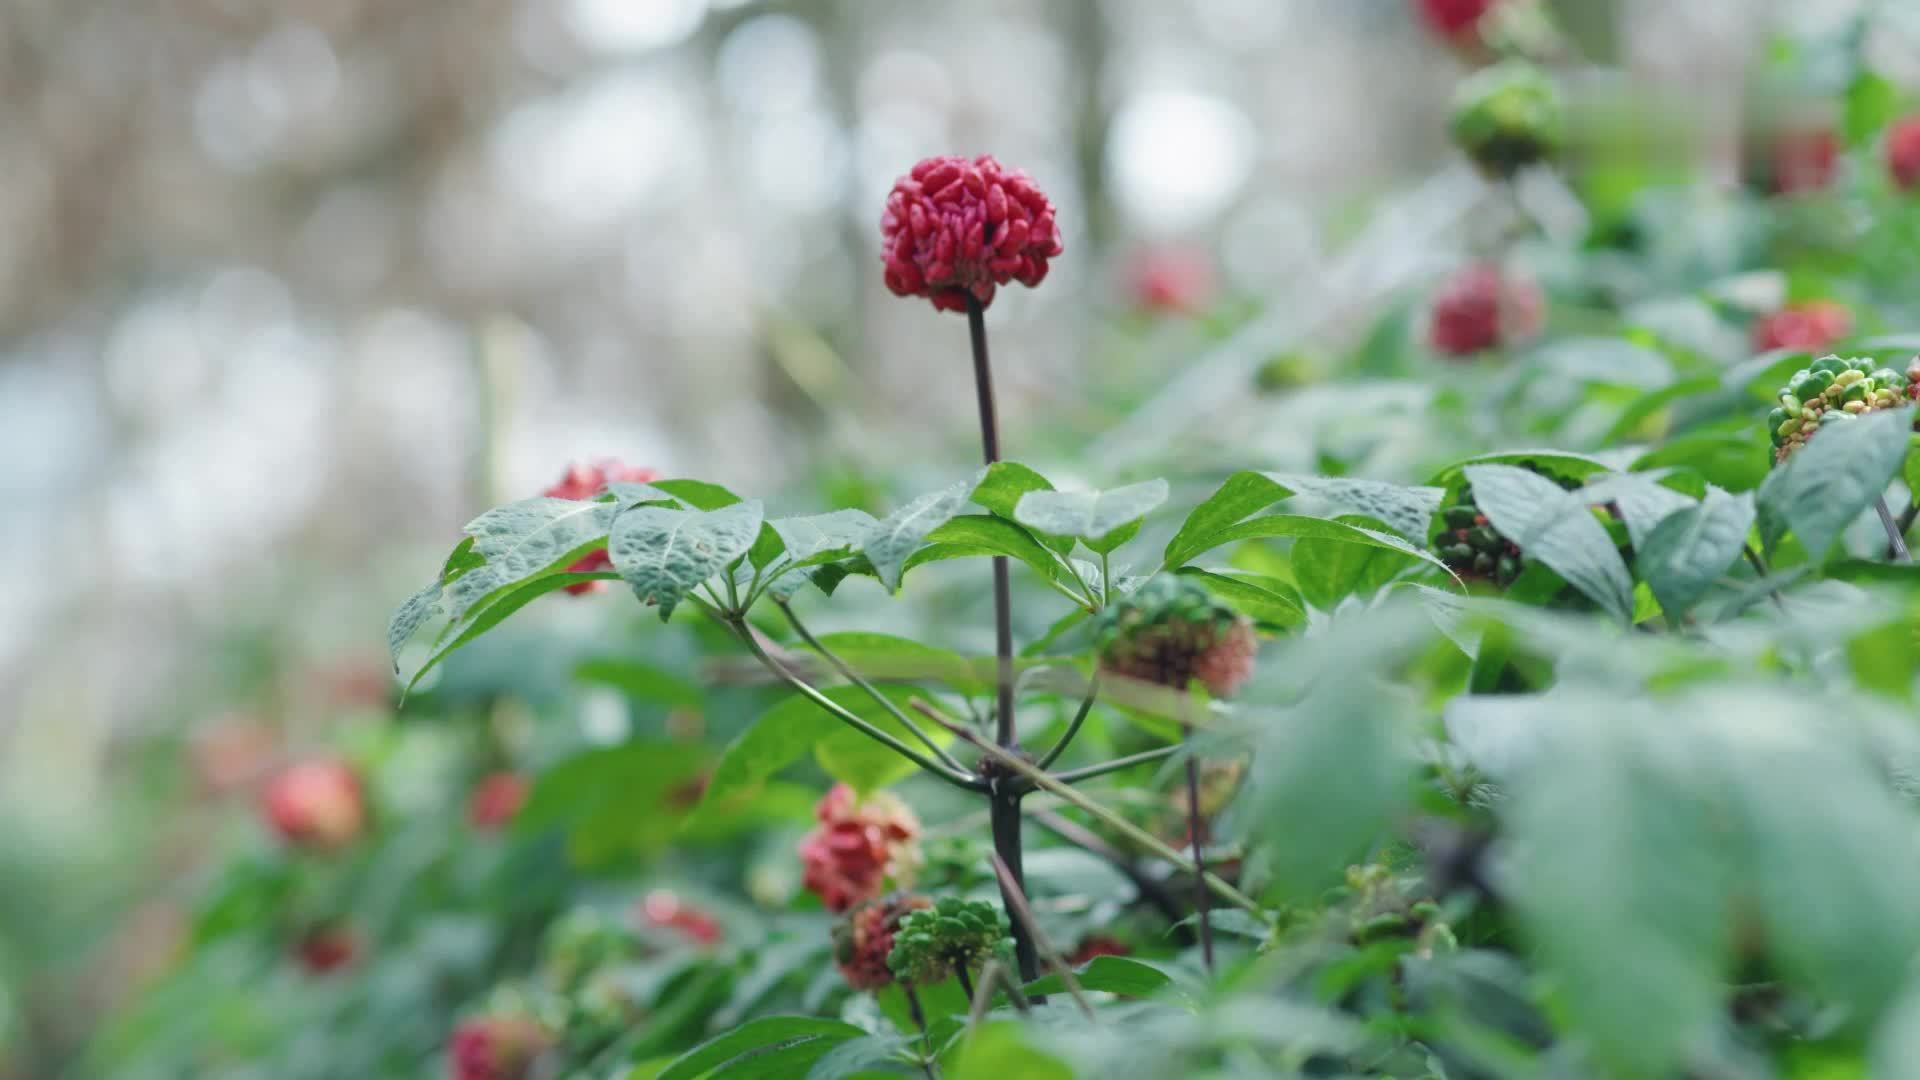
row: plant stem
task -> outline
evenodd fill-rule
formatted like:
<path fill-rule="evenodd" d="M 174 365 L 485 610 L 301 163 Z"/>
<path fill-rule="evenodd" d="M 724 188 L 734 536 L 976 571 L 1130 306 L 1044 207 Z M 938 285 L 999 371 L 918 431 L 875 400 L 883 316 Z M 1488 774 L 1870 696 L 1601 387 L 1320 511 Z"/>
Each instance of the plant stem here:
<path fill-rule="evenodd" d="M 932 1064 L 934 1057 L 930 1034 L 928 1030 L 923 1009 L 916 991 L 911 983 L 903 981 L 900 984 L 910 1009 L 910 1016 L 922 1035 L 925 1055 L 920 1062 L 928 1080 L 933 1080 L 935 1075 Z"/>
<path fill-rule="evenodd" d="M 1186 761 L 1186 780 L 1188 800 L 1188 820 L 1193 862 L 1195 867 L 1196 913 L 1204 966 L 1210 977 L 1214 972 L 1212 935 L 1208 915 L 1209 897 L 1206 879 L 1202 835 L 1202 820 L 1200 798 L 1199 765 L 1196 757 L 1189 755 Z M 1183 725 L 1183 745 L 1191 738 L 1191 725 Z"/>
<path fill-rule="evenodd" d="M 1034 916 L 1019 882 L 1014 880 L 1011 870 L 996 851 L 990 857 L 993 868 L 1009 901 L 1009 910 L 1013 915 L 1014 926 L 1024 925 L 1030 938 L 1038 945 L 1054 972 L 1060 976 L 1068 991 L 1089 1021 L 1096 1017 L 1076 977 L 1047 941 Z"/>
<path fill-rule="evenodd" d="M 949 723 L 924 702 L 916 699 L 912 704 L 915 708 L 1034 784 L 1082 810 L 1145 850 L 1189 873 L 1197 869 L 1187 857 L 1148 832 L 1054 776 L 1037 769 L 1016 755 L 989 743 L 963 727 Z M 1265 925 L 1272 920 L 1259 904 L 1210 871 L 1203 876 L 1215 895 L 1253 915 Z"/>
<path fill-rule="evenodd" d="M 1053 778 L 1062 783 L 1072 783 L 1127 769 L 1137 765 L 1165 759 L 1181 752 L 1185 746 L 1176 744 L 1076 769 L 1062 771 L 1052 774 Z"/>
<path fill-rule="evenodd" d="M 841 676 L 863 691 L 922 743 L 946 765 L 959 772 L 967 772 L 966 768 L 950 754 L 890 699 L 855 671 L 845 661 L 819 641 L 805 626 L 788 603 L 776 603 L 778 607 L 801 640 L 828 662 Z"/>
<path fill-rule="evenodd" d="M 970 1002 L 974 997 L 975 991 L 974 986 L 964 964 L 954 964 L 955 975 L 963 992 Z"/>
<path fill-rule="evenodd" d="M 1129 854 L 1110 844 L 1100 836 L 1071 820 L 1049 811 L 1040 811 L 1033 814 L 1035 822 L 1063 839 L 1105 860 L 1132 883 L 1140 897 L 1155 907 L 1171 924 L 1181 924 L 1187 914 L 1160 880 L 1144 872 Z M 1187 928 L 1179 925 L 1179 933 L 1186 934 Z"/>
<path fill-rule="evenodd" d="M 996 703 L 996 740 L 999 747 L 1011 752 L 1017 745 L 1017 727 L 1015 722 L 1010 574 L 1008 557 L 996 556 L 992 561 L 997 670 Z M 991 824 L 996 857 L 1009 871 L 1001 881 L 1003 899 L 1011 909 L 1014 897 L 1024 884 L 1021 829 L 1020 792 L 1010 786 L 992 785 L 990 793 Z M 1001 460 L 997 414 L 982 304 L 969 293 L 966 301 L 984 460 L 989 466 Z M 1015 931 L 1016 958 L 1023 981 L 1037 977 L 1036 945 L 1028 933 L 1016 924 Z"/>
<path fill-rule="evenodd" d="M 1897 561 L 1908 562 L 1912 561 L 1912 557 L 1907 548 L 1904 539 L 1904 531 L 1891 512 L 1883 495 L 1875 499 L 1875 508 L 1887 533 L 1890 557 Z"/>
<path fill-rule="evenodd" d="M 1097 667 L 1089 682 L 1084 698 L 1071 722 L 1056 744 L 1045 753 L 1036 763 L 1037 768 L 1045 769 L 1051 766 L 1067 748 L 1079 731 L 1097 697 L 1100 679 L 1099 671 Z"/>
<path fill-rule="evenodd" d="M 761 663 L 804 696 L 839 719 L 912 761 L 921 768 L 955 786 L 968 790 L 979 791 L 985 789 L 978 779 L 924 756 L 897 738 L 850 712 L 826 696 L 771 656 L 760 644 L 749 626 L 739 617 L 724 617 L 712 612 L 743 641 Z"/>

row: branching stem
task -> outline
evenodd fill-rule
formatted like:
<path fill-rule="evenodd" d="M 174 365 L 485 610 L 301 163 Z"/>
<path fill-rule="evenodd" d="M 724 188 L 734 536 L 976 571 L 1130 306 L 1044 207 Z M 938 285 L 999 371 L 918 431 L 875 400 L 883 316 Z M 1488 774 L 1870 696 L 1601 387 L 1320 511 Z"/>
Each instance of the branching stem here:
<path fill-rule="evenodd" d="M 864 692 L 913 735 L 944 764 L 957 772 L 966 773 L 965 767 L 949 753 L 890 699 L 823 644 L 807 629 L 789 604 L 782 602 L 777 605 L 799 638 L 829 663 L 834 670 Z"/>
<path fill-rule="evenodd" d="M 1051 766 L 1071 744 L 1089 714 L 1098 694 L 1100 675 L 1097 668 L 1090 680 L 1084 697 L 1075 715 L 1069 725 L 1056 744 L 1045 753 L 1036 763 L 1038 768 L 1045 769 Z"/>

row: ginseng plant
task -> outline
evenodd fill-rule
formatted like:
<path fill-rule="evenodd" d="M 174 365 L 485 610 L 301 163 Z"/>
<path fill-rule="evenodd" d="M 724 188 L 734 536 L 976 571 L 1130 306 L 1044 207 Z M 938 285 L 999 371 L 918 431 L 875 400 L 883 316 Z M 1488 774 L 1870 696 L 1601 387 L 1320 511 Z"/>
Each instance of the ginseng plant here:
<path fill-rule="evenodd" d="M 1162 479 L 1095 492 L 1062 492 L 1027 466 L 1003 461 L 984 317 L 999 285 L 1039 285 L 1062 244 L 1053 206 L 1026 175 L 984 156 L 928 158 L 895 183 L 882 220 L 884 277 L 890 291 L 966 317 L 970 334 L 985 468 L 968 479 L 915 499 L 880 521 L 857 508 L 767 521 L 760 505 L 712 484 L 615 466 L 577 468 L 545 495 L 492 509 L 471 522 L 437 578 L 403 604 L 388 629 L 396 666 L 402 649 L 429 620 L 444 616 L 447 624 L 413 680 L 535 598 L 560 588 L 579 593 L 618 579 L 665 620 L 686 604 L 720 625 L 791 691 L 934 777 L 986 800 L 1007 911 L 1021 912 L 1023 797 L 1042 788 L 1074 805 L 1136 848 L 1195 875 L 1196 885 L 1266 920 L 1260 906 L 1203 866 L 1196 769 L 1188 769 L 1191 858 L 1071 787 L 1072 783 L 1176 755 L 1179 743 L 1072 770 L 1054 768 L 1101 695 L 1175 718 L 1188 730 L 1247 677 L 1258 644 L 1249 611 L 1270 625 L 1285 625 L 1300 613 L 1288 598 L 1233 579 L 1173 575 L 1192 557 L 1242 536 L 1231 527 L 1286 492 L 1258 474 L 1240 474 L 1189 517 L 1155 577 L 1116 577 L 1110 557 L 1168 495 Z M 893 593 L 909 570 L 928 561 L 990 557 L 996 646 L 988 712 L 968 724 L 949 699 L 873 683 L 854 661 L 808 629 L 790 602 L 809 583 L 829 596 L 850 575 L 869 575 Z M 1073 605 L 1048 636 L 1087 628 L 1100 656 L 1062 737 L 1038 756 L 1020 747 L 1010 574 L 1015 559 Z M 821 894 L 839 912 L 879 894 L 882 875 L 871 858 L 866 872 Z M 812 658 L 788 651 L 748 622 L 761 604 L 774 608 Z M 1039 964 L 1032 927 L 1014 921 L 1016 964 L 1023 981 L 1037 977 Z M 838 793 L 829 800 L 850 829 L 884 829 L 888 813 L 850 808 Z M 948 749 L 956 737 L 979 752 L 970 766 Z M 1410 549 L 1393 538 L 1353 532 L 1360 542 Z M 938 672 L 903 672 L 896 662 L 884 677 L 924 680 Z M 822 690 L 812 679 L 828 671 L 846 684 Z M 1196 578 L 1211 578 L 1237 606 L 1225 604 Z M 1099 561 L 1071 557 L 1081 547 Z"/>

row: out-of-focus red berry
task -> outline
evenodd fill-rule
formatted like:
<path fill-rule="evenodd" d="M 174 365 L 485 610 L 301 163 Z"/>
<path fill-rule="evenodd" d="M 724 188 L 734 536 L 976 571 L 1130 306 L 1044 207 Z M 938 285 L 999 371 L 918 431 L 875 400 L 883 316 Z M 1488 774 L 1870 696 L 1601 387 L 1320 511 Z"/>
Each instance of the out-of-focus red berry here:
<path fill-rule="evenodd" d="M 526 778 L 514 772 L 502 771 L 485 776 L 474 788 L 469 798 L 468 815 L 470 823 L 476 828 L 487 830 L 499 829 L 510 823 L 525 802 L 529 787 Z"/>
<path fill-rule="evenodd" d="M 1192 248 L 1167 247 L 1144 250 L 1135 254 L 1127 268 L 1127 285 L 1132 303 L 1136 308 L 1158 314 L 1194 314 L 1207 309 L 1214 291 L 1214 274 L 1212 262 L 1204 252 Z"/>
<path fill-rule="evenodd" d="M 1752 327 L 1752 342 L 1755 350 L 1761 352 L 1784 348 L 1817 352 L 1828 348 L 1851 332 L 1852 318 L 1847 308 L 1833 301 L 1815 300 L 1789 306 L 1757 319 Z"/>
<path fill-rule="evenodd" d="M 529 1075 L 533 1062 L 552 1044 L 552 1037 L 542 1025 L 531 1017 L 515 1014 L 497 1014 L 475 1017 L 461 1023 L 453 1032 L 448 1047 L 448 1074 L 451 1080 L 523 1080 Z"/>
<path fill-rule="evenodd" d="M 679 931 L 695 942 L 704 945 L 714 945 L 721 941 L 723 934 L 720 924 L 709 914 L 684 903 L 676 894 L 668 890 L 657 889 L 649 892 L 638 905 L 642 921 L 648 926 Z"/>
<path fill-rule="evenodd" d="M 262 798 L 262 811 L 270 826 L 291 845 L 328 851 L 344 847 L 358 837 L 366 824 L 366 807 L 360 780 L 350 766 L 335 760 L 312 760 L 291 765 L 270 780 Z"/>
<path fill-rule="evenodd" d="M 1456 39 L 1470 36 L 1477 32 L 1480 21 L 1494 5 L 1497 0 L 1418 0 L 1418 6 L 1425 21 L 1434 32 L 1445 38 Z"/>
<path fill-rule="evenodd" d="M 548 497 L 575 500 L 590 500 L 605 492 L 610 483 L 646 483 L 659 479 L 658 472 L 650 468 L 626 465 L 616 459 L 605 459 L 591 464 L 572 464 L 558 482 L 546 489 L 542 494 Z M 570 572 L 583 573 L 607 570 L 612 566 L 609 554 L 602 548 L 588 554 L 566 569 Z M 565 591 L 573 595 L 581 595 L 596 591 L 605 582 L 587 581 L 565 586 Z"/>
<path fill-rule="evenodd" d="M 901 920 L 908 912 L 933 907 L 932 901 L 926 897 L 907 893 L 866 899 L 853 908 L 833 931 L 834 961 L 850 987 L 857 990 L 876 990 L 892 984 L 894 976 L 887 962 Z"/>
<path fill-rule="evenodd" d="M 1911 191 L 1920 185 L 1920 115 L 1900 120 L 1889 129 L 1886 139 L 1886 158 L 1890 178 L 1894 186 L 1901 191 Z"/>
<path fill-rule="evenodd" d="M 804 887 L 818 895 L 829 912 L 844 912 L 855 904 L 879 895 L 890 879 L 896 885 L 908 884 L 917 865 L 920 823 L 909 807 L 895 796 L 881 792 L 860 803 L 851 787 L 837 783 L 815 808 L 819 825 L 805 837 L 800 847 Z"/>
<path fill-rule="evenodd" d="M 1435 352 L 1454 357 L 1466 357 L 1526 340 L 1539 332 L 1544 322 L 1545 300 L 1538 287 L 1529 279 L 1507 274 L 1493 264 L 1474 264 L 1455 272 L 1435 295 L 1430 314 L 1428 341 Z"/>
<path fill-rule="evenodd" d="M 1069 960 L 1071 966 L 1081 966 L 1098 956 L 1128 956 L 1131 951 L 1127 946 L 1113 938 L 1096 934 L 1083 939 Z"/>
<path fill-rule="evenodd" d="M 359 954 L 360 942 L 358 935 L 350 928 L 343 925 L 330 924 L 313 928 L 298 941 L 295 951 L 300 964 L 307 972 L 318 975 L 339 970 L 354 961 Z"/>
<path fill-rule="evenodd" d="M 1013 280 L 1030 287 L 1040 284 L 1049 270 L 1048 260 L 1064 250 L 1052 204 L 1023 171 L 1005 169 L 991 156 L 983 155 L 970 160 L 956 155 L 923 159 L 897 181 L 889 195 L 881 223 L 885 285 L 897 295 L 926 297 L 939 310 L 966 311 L 969 295 L 984 307 L 992 301 L 997 287 Z"/>
<path fill-rule="evenodd" d="M 1840 137 L 1831 129 L 1818 128 L 1780 132 L 1773 140 L 1770 153 L 1770 188 L 1775 194 L 1792 195 L 1819 191 L 1831 185 L 1837 173 L 1840 151 Z"/>

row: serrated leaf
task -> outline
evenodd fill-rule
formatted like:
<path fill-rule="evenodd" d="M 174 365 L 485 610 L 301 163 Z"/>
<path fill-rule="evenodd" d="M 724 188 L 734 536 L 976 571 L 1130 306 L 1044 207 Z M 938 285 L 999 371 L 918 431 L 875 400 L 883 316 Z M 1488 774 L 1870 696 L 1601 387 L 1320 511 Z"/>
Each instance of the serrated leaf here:
<path fill-rule="evenodd" d="M 1661 483 L 1662 472 L 1628 472 L 1611 474 L 1591 482 L 1577 491 L 1591 505 L 1611 502 L 1618 508 L 1633 547 L 1637 550 L 1642 547 L 1655 528 L 1668 516 L 1695 504 L 1696 500 Z"/>
<path fill-rule="evenodd" d="M 1172 979 L 1158 968 L 1132 958 L 1105 955 L 1095 957 L 1076 974 L 1083 989 L 1145 998 L 1172 984 Z M 1065 981 L 1057 973 L 1039 977 L 1025 986 L 1027 996 L 1065 993 Z"/>
<path fill-rule="evenodd" d="M 801 1016 L 776 1016 L 755 1019 L 705 1042 L 683 1054 L 658 1074 L 657 1080 L 700 1080 L 732 1066 L 744 1066 L 752 1057 L 800 1042 L 822 1042 L 822 1054 L 834 1045 L 865 1036 L 867 1032 L 843 1021 Z"/>
<path fill-rule="evenodd" d="M 1606 530 L 1588 509 L 1583 497 L 1534 472 L 1508 465 L 1469 465 L 1464 470 L 1477 504 L 1496 530 L 1623 622 L 1630 619 L 1633 611 L 1633 581 Z"/>
<path fill-rule="evenodd" d="M 969 479 L 917 498 L 894 512 L 873 526 L 861 543 L 861 550 L 873 567 L 881 583 L 890 591 L 898 590 L 908 560 L 930 533 L 957 515 L 967 503 L 979 479 Z"/>
<path fill-rule="evenodd" d="M 395 673 L 399 671 L 400 655 L 405 646 L 425 623 L 443 613 L 442 586 L 437 580 L 413 594 L 391 615 L 387 635 L 391 662 Z"/>
<path fill-rule="evenodd" d="M 1192 510 L 1163 552 L 1163 568 L 1172 569 L 1187 562 L 1215 544 L 1198 545 L 1201 538 L 1214 535 L 1287 496 L 1291 491 L 1264 472 L 1242 471 L 1231 476 L 1212 494 Z"/>
<path fill-rule="evenodd" d="M 1299 626 L 1306 621 L 1306 615 L 1297 594 L 1277 579 L 1229 572 L 1217 572 L 1187 565 L 1176 572 L 1199 581 L 1212 593 L 1235 609 L 1260 622 L 1283 627 Z"/>
<path fill-rule="evenodd" d="M 878 1075 L 890 1077 L 901 1074 L 896 1070 L 879 1068 L 885 1065 L 898 1064 L 902 1052 L 908 1050 L 916 1040 L 917 1036 L 903 1033 L 884 1033 L 865 1036 L 840 1043 L 816 1060 L 805 1075 L 806 1080 L 854 1080 L 859 1077 Z"/>
<path fill-rule="evenodd" d="M 1376 547 L 1318 538 L 1302 538 L 1294 544 L 1291 561 L 1293 577 L 1304 599 L 1321 611 L 1333 611 L 1340 601 L 1351 595 L 1370 596 L 1391 582 L 1415 562 L 1407 555 Z M 1342 521 L 1346 524 L 1359 524 L 1352 521 Z"/>
<path fill-rule="evenodd" d="M 1440 570 L 1457 583 L 1459 579 L 1434 555 L 1396 536 L 1330 519 L 1287 515 L 1268 515 L 1225 527 L 1209 534 L 1193 537 L 1187 543 L 1181 562 L 1217 547 L 1250 539 L 1275 538 L 1318 539 L 1371 546 L 1406 555 Z"/>
<path fill-rule="evenodd" d="M 800 565 L 851 555 L 854 549 L 871 531 L 877 522 L 870 514 L 858 509 L 844 509 L 816 515 L 772 519 L 768 523 L 784 543 L 786 554 Z"/>
<path fill-rule="evenodd" d="M 704 511 L 717 510 L 743 502 L 741 498 L 723 486 L 704 481 L 688 479 L 674 479 L 651 482 L 653 488 L 667 493 L 691 508 Z"/>
<path fill-rule="evenodd" d="M 1294 494 L 1315 496 L 1339 505 L 1352 512 L 1376 518 L 1415 543 L 1425 541 L 1432 514 L 1438 509 L 1445 494 L 1444 488 L 1400 485 L 1368 479 L 1275 473 L 1266 476 Z"/>
<path fill-rule="evenodd" d="M 1033 491 L 1022 496 L 1015 507 L 1014 518 L 1020 524 L 1043 533 L 1077 538 L 1096 551 L 1109 551 L 1127 538 L 1114 536 L 1122 529 L 1137 523 L 1166 500 L 1169 488 L 1164 479 L 1154 479 L 1109 490 L 1081 492 Z"/>
<path fill-rule="evenodd" d="M 1643 542 L 1636 541 L 1638 569 L 1668 617 L 1677 620 L 1694 606 L 1731 563 L 1739 559 L 1755 516 L 1751 495 L 1734 496 L 1712 487 L 1701 503 L 1681 509 L 1662 520 Z"/>
<path fill-rule="evenodd" d="M 615 521 L 607 548 L 614 567 L 643 603 L 658 606 L 663 622 L 686 595 L 750 549 L 757 537 L 763 516 L 760 502 L 751 500 L 711 511 L 676 511 L 642 505 L 623 514 Z"/>
<path fill-rule="evenodd" d="M 1821 562 L 1848 525 L 1882 496 L 1907 454 L 1914 411 L 1911 407 L 1870 413 L 1851 421 L 1826 426 L 1770 474 L 1759 489 L 1758 506 L 1763 517 L 1787 524 L 1815 563 Z"/>
<path fill-rule="evenodd" d="M 857 672 L 871 681 L 941 681 L 959 693 L 971 695 L 985 693 L 991 688 L 992 661 L 982 661 L 980 666 L 949 650 L 933 647 L 914 640 L 882 633 L 851 631 L 818 635 L 820 642 Z"/>
<path fill-rule="evenodd" d="M 573 573 L 560 572 L 538 576 L 503 589 L 483 606 L 469 612 L 466 619 L 450 623 L 429 659 L 409 677 L 406 688 L 409 692 L 429 672 L 455 651 L 486 633 L 517 611 L 539 597 L 576 583 L 616 579 L 618 575 L 611 572 Z"/>
<path fill-rule="evenodd" d="M 1532 465 L 1546 475 L 1581 482 L 1598 473 L 1614 471 L 1613 465 L 1596 457 L 1564 451 L 1538 449 L 1509 451 L 1486 454 L 1460 462 L 1443 470 L 1432 479 L 1431 484 L 1445 488 L 1464 475 L 1469 467 L 1477 465 Z"/>
<path fill-rule="evenodd" d="M 1048 583 L 1077 602 L 1083 602 L 1078 595 L 1078 584 L 1040 539 L 1023 527 L 1005 519 L 984 515 L 962 515 L 951 519 L 926 537 L 928 544 L 909 557 L 901 573 L 926 563 L 955 558 L 1003 555 L 1017 559 L 1032 568 Z"/>
<path fill-rule="evenodd" d="M 1556 341 L 1536 351 L 1533 360 L 1538 369 L 1559 378 L 1591 382 L 1626 385 L 1644 389 L 1666 386 L 1672 379 L 1672 366 L 1663 354 L 1654 349 L 1617 337 L 1585 337 Z"/>

